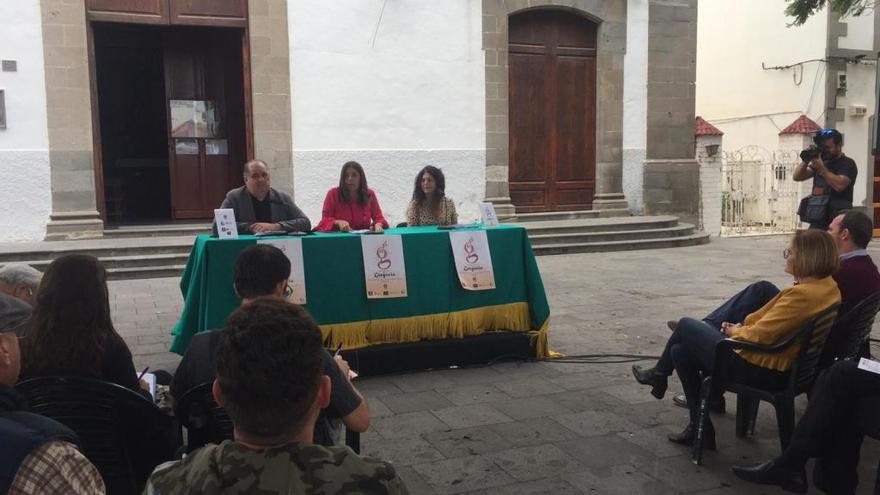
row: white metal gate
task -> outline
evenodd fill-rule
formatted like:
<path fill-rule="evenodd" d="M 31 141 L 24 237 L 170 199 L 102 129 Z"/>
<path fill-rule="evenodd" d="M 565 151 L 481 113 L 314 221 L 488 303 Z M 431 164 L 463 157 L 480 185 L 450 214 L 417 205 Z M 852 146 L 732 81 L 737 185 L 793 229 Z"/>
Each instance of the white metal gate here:
<path fill-rule="evenodd" d="M 722 191 L 721 236 L 741 236 L 786 233 L 794 232 L 798 226 L 797 208 L 799 203 L 800 183 L 794 182 L 792 176 L 795 166 L 800 162 L 797 151 L 779 151 L 769 152 L 756 146 L 747 146 L 735 152 L 723 152 L 721 169 Z"/>

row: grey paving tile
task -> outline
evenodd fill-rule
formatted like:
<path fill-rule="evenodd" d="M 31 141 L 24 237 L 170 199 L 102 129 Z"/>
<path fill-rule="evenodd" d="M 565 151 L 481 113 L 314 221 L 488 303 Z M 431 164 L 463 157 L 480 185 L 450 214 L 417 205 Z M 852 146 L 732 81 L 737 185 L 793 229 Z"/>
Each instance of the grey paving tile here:
<path fill-rule="evenodd" d="M 514 398 L 533 397 L 539 395 L 550 394 L 565 391 L 562 387 L 554 384 L 543 377 L 539 376 L 529 376 L 514 380 L 496 383 L 495 386 L 501 391 Z"/>
<path fill-rule="evenodd" d="M 623 465 L 595 471 L 591 469 L 578 472 L 564 473 L 563 478 L 573 486 L 585 493 L 608 495 L 671 495 L 679 492 L 631 466 Z"/>
<path fill-rule="evenodd" d="M 462 406 L 455 406 L 437 410 L 432 410 L 435 416 L 454 429 L 508 422 L 514 421 L 488 404 L 482 403 Z"/>
<path fill-rule="evenodd" d="M 512 483 L 516 480 L 490 460 L 482 456 L 469 456 L 436 462 L 414 465 L 414 469 L 419 474 L 439 493 L 443 494 L 460 493 L 470 491 L 487 489 Z"/>
<path fill-rule="evenodd" d="M 545 396 L 536 396 L 536 397 L 506 400 L 491 402 L 492 406 L 506 415 L 516 420 L 558 415 L 573 412 L 563 405 L 549 397 Z"/>
<path fill-rule="evenodd" d="M 394 415 L 394 412 L 389 409 L 379 397 L 370 396 L 366 399 L 368 403 L 371 418 L 376 418 L 390 416 Z M 363 391 L 360 392 L 363 394 Z"/>
<path fill-rule="evenodd" d="M 500 391 L 492 384 L 484 383 L 486 384 L 457 385 L 452 388 L 438 390 L 438 393 L 442 395 L 455 405 L 465 405 L 506 400 L 510 398 L 508 395 Z"/>
<path fill-rule="evenodd" d="M 628 405 L 624 401 L 597 390 L 574 390 L 553 394 L 547 395 L 548 398 L 562 405 L 573 412 L 578 412 L 600 408 L 609 408 Z"/>
<path fill-rule="evenodd" d="M 438 431 L 424 434 L 423 437 L 445 456 L 450 458 L 489 453 L 500 451 L 511 447 L 512 443 L 487 426 Z"/>
<path fill-rule="evenodd" d="M 383 396 L 402 393 L 403 391 L 388 379 L 383 377 L 369 377 L 365 378 L 359 378 L 354 382 L 360 391 L 369 398 L 372 397 L 381 397 Z"/>
<path fill-rule="evenodd" d="M 519 481 L 526 481 L 535 480 L 552 476 L 558 476 L 563 473 L 582 469 L 582 467 L 576 460 L 554 445 L 544 444 L 507 450 L 490 455 L 489 458 L 514 478 Z"/>
<path fill-rule="evenodd" d="M 437 492 L 425 481 L 423 477 L 410 466 L 395 466 L 396 469 L 411 495 L 435 495 Z"/>
<path fill-rule="evenodd" d="M 605 468 L 617 465 L 641 465 L 655 458 L 653 453 L 615 434 L 593 437 L 577 437 L 573 439 L 557 443 L 557 447 L 569 454 L 581 464 L 588 467 L 597 468 Z"/>
<path fill-rule="evenodd" d="M 700 490 L 706 490 L 718 488 L 728 484 L 723 477 L 719 477 L 716 473 L 704 466 L 696 466 L 690 462 L 691 455 L 689 452 L 681 456 L 661 459 L 656 459 L 650 464 L 638 466 L 637 469 L 651 477 L 660 481 L 667 485 L 683 492 L 694 492 Z"/>
<path fill-rule="evenodd" d="M 618 433 L 619 437 L 640 446 L 653 454 L 656 458 L 663 458 L 673 456 L 679 456 L 689 450 L 688 448 L 668 441 L 667 436 L 671 433 L 679 433 L 685 426 L 676 427 L 669 425 L 661 425 L 653 427 Z"/>
<path fill-rule="evenodd" d="M 402 413 L 434 409 L 440 409 L 452 406 L 454 404 L 433 390 L 428 391 L 386 395 L 382 397 L 384 404 L 391 410 L 396 413 Z"/>
<path fill-rule="evenodd" d="M 536 445 L 559 442 L 575 438 L 577 435 L 557 422 L 550 418 L 537 418 L 511 423 L 503 423 L 489 426 L 490 428 L 514 446 L 525 446 Z"/>
<path fill-rule="evenodd" d="M 468 492 L 468 495 L 578 495 L 584 493 L 574 487 L 566 481 L 555 478 L 547 478 L 525 482 L 493 488 L 489 490 L 484 490 Z"/>
<path fill-rule="evenodd" d="M 379 458 L 391 462 L 396 466 L 408 466 L 414 464 L 430 462 L 446 458 L 428 442 L 417 436 L 403 438 L 397 438 L 390 440 L 377 440 L 364 444 L 361 451 L 362 455 Z"/>
<path fill-rule="evenodd" d="M 418 392 L 453 386 L 455 383 L 444 375 L 437 373 L 428 372 L 400 375 L 395 375 L 390 378 L 391 382 L 404 392 Z"/>
<path fill-rule="evenodd" d="M 372 428 L 384 438 L 389 439 L 405 438 L 419 436 L 420 434 L 447 429 L 449 427 L 428 411 L 419 411 L 408 413 L 385 417 L 375 419 L 372 423 Z"/>
<path fill-rule="evenodd" d="M 582 412 L 559 415 L 554 417 L 555 420 L 565 427 L 584 437 L 597 436 L 615 432 L 631 432 L 639 429 L 639 426 L 607 410 L 587 410 Z"/>

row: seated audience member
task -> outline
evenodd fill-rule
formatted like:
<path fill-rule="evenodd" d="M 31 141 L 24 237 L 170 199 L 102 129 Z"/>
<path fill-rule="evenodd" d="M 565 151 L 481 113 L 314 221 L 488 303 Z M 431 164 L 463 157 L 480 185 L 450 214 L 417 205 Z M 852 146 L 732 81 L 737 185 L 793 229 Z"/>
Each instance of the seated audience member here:
<path fill-rule="evenodd" d="M 880 273 L 867 253 L 866 248 L 873 234 L 873 224 L 870 218 L 863 213 L 854 210 L 838 214 L 833 220 L 828 231 L 834 239 L 838 249 L 840 264 L 833 277 L 837 283 L 841 294 L 841 304 L 838 314 L 839 318 L 870 294 L 880 289 Z M 761 281 L 749 286 L 704 318 L 704 322 L 717 328 L 724 322 L 740 323 L 749 314 L 759 309 L 779 293 L 779 289 L 770 282 Z M 825 345 L 822 361 L 829 364 L 840 351 L 840 341 L 846 336 L 831 334 Z M 723 396 L 712 400 L 712 410 L 723 411 L 724 407 Z M 687 407 L 684 395 L 675 397 L 675 404 Z M 668 325 L 673 331 L 678 322 L 670 321 Z M 869 356 L 866 345 L 862 356 Z"/>
<path fill-rule="evenodd" d="M 295 204 L 288 194 L 270 187 L 271 178 L 266 163 L 260 160 L 251 160 L 244 165 L 243 173 L 245 185 L 228 192 L 219 208 L 230 208 L 234 210 L 238 233 L 243 234 L 251 234 L 265 231 L 306 232 L 311 231 L 311 222 Z M 216 233 L 216 224 L 213 231 Z"/>
<path fill-rule="evenodd" d="M 12 263 L 3 266 L 0 270 L 0 293 L 15 297 L 27 303 L 28 305 L 33 306 L 34 302 L 34 296 L 39 286 L 42 277 L 42 273 L 26 264 L 20 263 Z"/>
<path fill-rule="evenodd" d="M 432 225 L 452 225 L 457 223 L 458 219 L 454 202 L 445 195 L 445 178 L 443 172 L 439 169 L 430 165 L 423 168 L 416 176 L 413 194 L 406 213 L 407 222 L 408 226 Z"/>
<path fill-rule="evenodd" d="M 246 493 L 277 494 L 309 493 L 316 494 L 388 494 L 407 493 L 405 486 L 392 465 L 382 461 L 359 456 L 347 447 L 326 447 L 313 444 L 312 436 L 319 411 L 330 402 L 330 379 L 322 374 L 325 351 L 322 347 L 320 329 L 304 309 L 279 298 L 265 297 L 244 304 L 230 316 L 217 344 L 216 363 L 217 374 L 213 387 L 214 397 L 227 411 L 233 423 L 235 440 L 198 449 L 182 460 L 159 466 L 150 477 L 146 493 L 164 495 L 196 493 L 205 494 L 242 494 Z"/>
<path fill-rule="evenodd" d="M 728 337 L 768 346 L 780 343 L 802 328 L 805 323 L 826 308 L 840 301 L 840 293 L 831 275 L 836 271 L 839 262 L 835 243 L 827 232 L 816 230 L 798 231 L 794 236 L 789 248 L 784 251 L 785 271 L 795 278 L 796 284 L 780 292 L 762 307 L 744 318 L 742 324 L 723 321 L 716 327 L 704 321 L 686 318 L 679 321 L 655 367 L 649 369 L 633 366 L 633 374 L 639 383 L 652 386 L 651 394 L 660 400 L 665 394 L 668 376 L 677 371 L 684 390 L 690 414 L 689 423 L 682 433 L 668 436 L 671 442 L 687 445 L 693 444 L 698 413 L 698 399 L 702 374 L 713 373 L 716 343 Z M 787 378 L 787 373 L 798 350 L 797 346 L 792 346 L 780 354 L 765 354 L 739 349 L 729 356 L 730 369 L 718 370 L 720 380 L 728 379 L 757 384 L 764 388 L 781 387 Z M 715 449 L 714 429 L 708 417 L 703 446 L 711 450 Z"/>
<path fill-rule="evenodd" d="M 808 458 L 817 457 L 814 467 L 813 482 L 823 492 L 839 495 L 854 494 L 858 483 L 857 467 L 859 463 L 860 449 L 864 434 L 862 428 L 876 428 L 880 418 L 880 375 L 859 369 L 856 362 L 845 360 L 836 363 L 819 377 L 805 411 L 795 429 L 789 446 L 775 459 L 752 467 L 736 466 L 731 469 L 739 478 L 755 483 L 779 485 L 784 489 L 798 493 L 807 493 L 805 466 Z"/>
<path fill-rule="evenodd" d="M 27 401 L 12 388 L 18 380 L 21 362 L 20 358 L 19 339 L 24 336 L 31 310 L 29 306 L 15 298 L 0 294 L 0 446 L 0 493 L 12 495 L 38 494 L 57 495 L 82 494 L 105 494 L 105 487 L 99 472 L 77 449 L 78 440 L 76 434 L 65 426 L 49 418 L 27 412 Z"/>
<path fill-rule="evenodd" d="M 384 217 L 374 191 L 368 187 L 366 178 L 363 169 L 360 164 L 354 161 L 349 161 L 343 165 L 338 186 L 330 189 L 326 195 L 322 210 L 322 218 L 316 230 L 325 232 L 334 231 L 345 231 L 371 229 L 380 233 L 389 225 Z"/>
<path fill-rule="evenodd" d="M 36 295 L 36 300 L 26 339 L 22 341 L 23 364 L 21 380 L 50 376 L 75 376 L 93 378 L 111 382 L 145 394 L 146 384 L 138 381 L 130 350 L 115 329 L 111 319 L 105 268 L 95 257 L 83 255 L 71 254 L 59 257 L 48 266 Z"/>
<path fill-rule="evenodd" d="M 322 373 L 329 378 L 332 386 L 329 404 L 321 412 L 315 426 L 314 443 L 322 445 L 334 445 L 336 437 L 341 437 L 341 426 L 339 420 L 350 430 L 358 432 L 367 431 L 370 422 L 369 409 L 367 402 L 350 381 L 348 364 L 339 356 L 333 357 L 325 350 L 321 355 Z M 248 246 L 237 258 L 234 268 L 234 287 L 243 305 L 258 297 L 267 296 L 283 296 L 287 288 L 287 283 L 291 269 L 290 262 L 281 250 L 265 243 Z M 175 373 L 170 390 L 172 396 L 177 401 L 191 388 L 215 380 L 216 349 L 220 338 L 220 331 L 208 331 L 194 335 Z"/>

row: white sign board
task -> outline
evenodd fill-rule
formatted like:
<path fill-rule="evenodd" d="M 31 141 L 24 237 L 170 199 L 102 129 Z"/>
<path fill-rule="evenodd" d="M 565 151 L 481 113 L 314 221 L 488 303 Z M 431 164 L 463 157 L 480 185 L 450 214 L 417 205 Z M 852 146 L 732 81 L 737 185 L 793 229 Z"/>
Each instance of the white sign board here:
<path fill-rule="evenodd" d="M 256 241 L 260 244 L 268 244 L 279 248 L 286 256 L 290 260 L 291 268 L 288 284 L 291 290 L 288 300 L 296 304 L 306 304 L 306 286 L 304 274 L 304 267 L 302 245 L 302 239 L 298 238 L 269 238 Z"/>
<path fill-rule="evenodd" d="M 219 238 L 237 238 L 238 234 L 234 211 L 233 209 L 214 209 L 215 217 L 215 225 L 216 225 Z"/>
<path fill-rule="evenodd" d="M 463 288 L 467 290 L 487 290 L 495 288 L 494 272 L 486 232 L 482 230 L 469 230 L 465 231 L 450 231 L 449 236 L 454 258 L 457 273 Z"/>
<path fill-rule="evenodd" d="M 405 263 L 401 235 L 387 234 L 385 235 L 366 235 L 361 237 L 363 260 L 365 274 L 366 290 L 368 299 L 407 297 L 407 289 Z"/>
<path fill-rule="evenodd" d="M 499 223 L 493 204 L 488 202 L 480 203 L 481 218 L 483 226 L 497 226 Z"/>

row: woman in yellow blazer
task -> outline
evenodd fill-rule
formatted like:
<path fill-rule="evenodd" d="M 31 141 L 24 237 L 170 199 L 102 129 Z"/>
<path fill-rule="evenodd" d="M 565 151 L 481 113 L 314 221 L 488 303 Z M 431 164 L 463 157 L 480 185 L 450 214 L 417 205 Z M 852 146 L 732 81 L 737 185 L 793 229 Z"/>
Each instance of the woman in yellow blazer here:
<path fill-rule="evenodd" d="M 666 390 L 668 377 L 676 370 L 686 395 L 690 416 L 689 424 L 682 433 L 669 435 L 669 441 L 690 446 L 694 442 L 701 374 L 710 373 L 715 361 L 715 344 L 726 337 L 766 345 L 772 345 L 782 342 L 802 328 L 804 324 L 824 309 L 840 301 L 840 291 L 831 276 L 838 268 L 838 256 L 835 242 L 827 232 L 816 230 L 798 231 L 793 238 L 789 248 L 784 251 L 785 271 L 795 277 L 795 284 L 781 291 L 764 306 L 747 316 L 743 323 L 722 322 L 719 329 L 690 317 L 680 320 L 655 367 L 648 369 L 633 365 L 633 373 L 639 383 L 652 386 L 651 394 L 661 400 Z M 728 360 L 731 364 L 729 369 L 721 370 L 725 376 L 734 377 L 738 381 L 769 387 L 784 386 L 786 375 L 798 350 L 794 345 L 780 354 L 764 354 L 740 349 Z M 707 417 L 703 448 L 715 450 L 714 429 Z"/>

